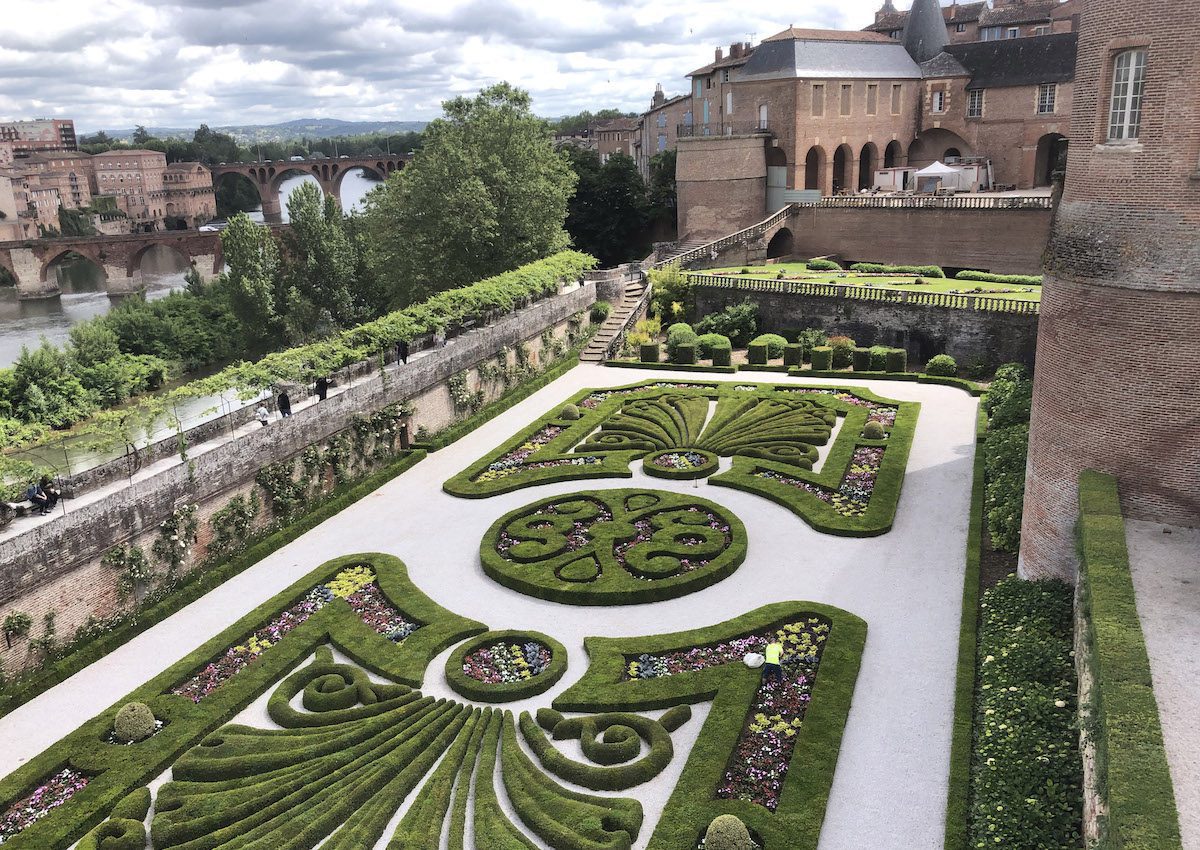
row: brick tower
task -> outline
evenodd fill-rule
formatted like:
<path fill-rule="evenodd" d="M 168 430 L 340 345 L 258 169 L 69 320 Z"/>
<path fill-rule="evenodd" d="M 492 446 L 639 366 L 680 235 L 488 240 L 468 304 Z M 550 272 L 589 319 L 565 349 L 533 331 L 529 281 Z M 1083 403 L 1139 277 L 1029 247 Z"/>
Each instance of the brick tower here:
<path fill-rule="evenodd" d="M 1131 3 L 1126 0 L 1087 0 L 1082 13 L 1065 187 L 1047 253 L 1038 341 L 1020 570 L 1026 578 L 1074 576 L 1078 472 L 1092 467 L 1118 477 L 1125 516 L 1182 525 L 1200 522 L 1200 184 L 1200 17 L 1185 3 Z"/>

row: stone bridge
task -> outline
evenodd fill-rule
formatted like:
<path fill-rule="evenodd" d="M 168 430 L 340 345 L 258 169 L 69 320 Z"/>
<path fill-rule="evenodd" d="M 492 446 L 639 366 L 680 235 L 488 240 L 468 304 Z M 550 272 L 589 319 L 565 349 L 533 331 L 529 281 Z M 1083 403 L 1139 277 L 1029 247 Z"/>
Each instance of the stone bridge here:
<path fill-rule="evenodd" d="M 262 204 L 263 215 L 266 222 L 281 222 L 282 206 L 279 196 L 280 186 L 286 178 L 297 175 L 311 175 L 317 180 L 324 194 L 333 198 L 340 206 L 340 188 L 346 174 L 359 168 L 380 180 L 384 180 L 392 173 L 404 167 L 412 156 L 406 154 L 374 157 L 340 157 L 336 159 L 281 160 L 262 162 L 221 164 L 210 166 L 215 186 L 225 175 L 238 174 L 250 180 L 258 191 Z"/>
<path fill-rule="evenodd" d="M 219 233 L 187 230 L 110 236 L 72 237 L 8 242 L 0 242 L 0 269 L 5 269 L 15 278 L 18 297 L 22 299 L 52 297 L 60 293 L 57 275 L 53 273 L 53 264 L 70 252 L 86 258 L 102 269 L 107 280 L 107 291 L 111 296 L 142 291 L 141 262 L 147 251 L 156 246 L 163 246 L 179 254 L 207 280 L 220 271 L 224 264 Z"/>

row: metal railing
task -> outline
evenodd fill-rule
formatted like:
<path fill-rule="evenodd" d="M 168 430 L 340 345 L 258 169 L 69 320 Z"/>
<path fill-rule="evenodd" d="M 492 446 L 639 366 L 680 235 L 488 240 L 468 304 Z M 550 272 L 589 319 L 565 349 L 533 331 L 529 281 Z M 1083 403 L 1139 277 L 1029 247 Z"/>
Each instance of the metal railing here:
<path fill-rule="evenodd" d="M 827 208 L 892 208 L 915 209 L 953 209 L 1048 210 L 1052 208 L 1052 199 L 1048 196 L 999 196 L 979 194 L 965 194 L 946 197 L 920 196 L 850 196 L 826 197 L 816 201 L 802 202 L 800 206 Z"/>
<path fill-rule="evenodd" d="M 626 335 L 644 312 L 651 298 L 652 288 L 650 282 L 646 280 L 643 292 L 635 302 L 632 309 L 608 345 L 605 356 L 605 360 L 613 360 L 618 356 Z"/>
<path fill-rule="evenodd" d="M 767 122 L 720 122 L 680 124 L 676 127 L 677 137 L 684 138 L 717 137 L 735 135 L 773 135 L 774 131 Z"/>
<path fill-rule="evenodd" d="M 796 212 L 799 205 L 789 204 L 762 221 L 743 229 L 671 258 L 654 263 L 652 267 L 657 268 L 672 264 L 684 265 L 689 262 L 710 255 L 726 247 L 759 237 L 768 230 L 784 221 Z"/>
<path fill-rule="evenodd" d="M 689 273 L 692 286 L 701 286 L 749 291 L 837 298 L 853 300 L 911 304 L 967 310 L 990 311 L 1037 315 L 1040 311 L 1039 302 L 971 294 L 961 294 L 899 290 L 880 287 L 855 286 L 792 280 L 774 280 L 735 276 Z"/>

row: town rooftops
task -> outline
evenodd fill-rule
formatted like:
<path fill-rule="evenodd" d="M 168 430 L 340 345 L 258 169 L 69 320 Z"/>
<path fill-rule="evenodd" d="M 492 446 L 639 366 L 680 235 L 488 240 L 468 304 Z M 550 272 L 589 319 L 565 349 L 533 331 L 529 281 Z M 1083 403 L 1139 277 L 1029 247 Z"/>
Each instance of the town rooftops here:
<path fill-rule="evenodd" d="M 969 23 L 979 20 L 981 15 L 988 7 L 986 0 L 980 2 L 956 4 L 941 7 L 944 20 L 948 23 Z M 877 21 L 865 28 L 866 31 L 887 32 L 903 30 L 908 19 L 909 10 L 885 12 L 879 15 Z"/>
<path fill-rule="evenodd" d="M 199 162 L 191 161 L 183 161 L 167 164 L 167 171 L 196 171 L 207 170 L 206 166 Z"/>
<path fill-rule="evenodd" d="M 921 77 L 921 70 L 901 44 L 883 35 L 857 31 L 806 30 L 791 28 L 763 41 L 755 50 L 739 75 L 739 79 L 842 78 L 916 79 Z"/>
<path fill-rule="evenodd" d="M 1057 0 L 1042 0 L 1042 2 L 1031 2 L 984 10 L 979 17 L 979 23 L 981 27 L 1049 21 L 1052 15 L 1060 4 Z"/>
<path fill-rule="evenodd" d="M 984 42 L 976 42 L 947 45 L 945 50 L 971 77 L 967 89 L 999 88 L 1071 81 L 1074 77 L 1078 33 L 1060 33 L 1040 36 Z M 941 62 L 943 68 L 951 67 L 938 56 L 923 66 L 928 76 L 950 76 L 946 73 L 929 74 L 929 64 Z"/>
<path fill-rule="evenodd" d="M 639 119 L 636 117 L 620 117 L 618 118 L 606 119 L 592 123 L 589 128 L 593 134 L 599 132 L 626 132 L 635 130 L 637 128 Z"/>

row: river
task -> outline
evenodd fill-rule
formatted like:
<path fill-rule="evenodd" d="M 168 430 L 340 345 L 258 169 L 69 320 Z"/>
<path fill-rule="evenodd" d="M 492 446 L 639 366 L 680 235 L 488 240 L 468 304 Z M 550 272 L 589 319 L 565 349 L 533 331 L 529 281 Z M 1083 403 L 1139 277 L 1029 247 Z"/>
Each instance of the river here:
<path fill-rule="evenodd" d="M 18 299 L 14 287 L 0 287 L 0 367 L 12 365 L 18 358 L 23 346 L 36 347 L 42 337 L 57 345 L 65 344 L 72 324 L 105 314 L 120 298 L 107 296 L 102 270 L 87 262 L 59 264 L 52 272 L 57 274 L 63 294 L 53 298 L 22 301 Z M 153 248 L 143 259 L 142 270 L 146 298 L 153 300 L 183 287 L 186 265 L 176 253 L 164 248 Z M 364 197 L 380 182 L 357 170 L 344 177 L 341 192 L 343 210 L 360 211 Z M 284 222 L 288 220 L 286 201 L 291 192 L 303 182 L 318 183 L 313 176 L 298 174 L 283 181 L 280 192 Z M 252 219 L 262 222 L 261 208 L 250 213 Z"/>

